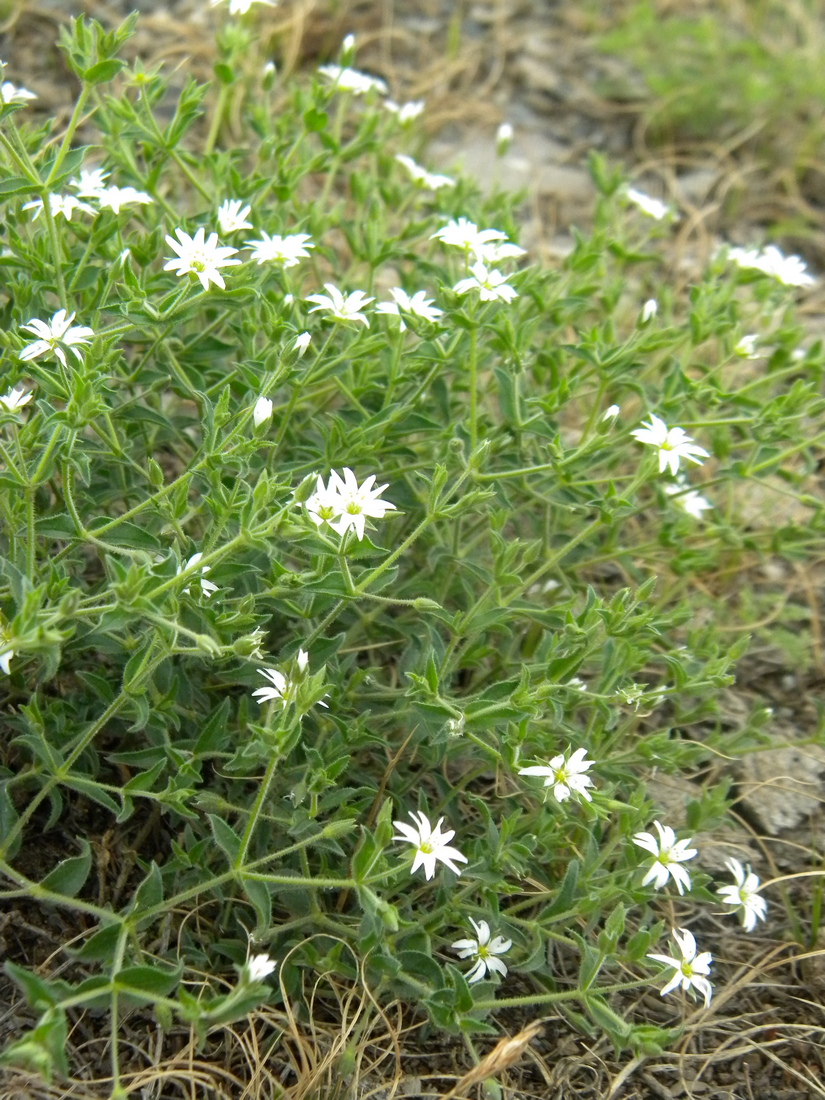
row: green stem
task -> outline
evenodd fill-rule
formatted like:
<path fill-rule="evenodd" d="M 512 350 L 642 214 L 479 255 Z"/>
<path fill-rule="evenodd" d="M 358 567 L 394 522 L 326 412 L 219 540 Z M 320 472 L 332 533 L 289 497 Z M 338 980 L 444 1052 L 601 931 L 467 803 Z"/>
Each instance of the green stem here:
<path fill-rule="evenodd" d="M 474 454 L 477 444 L 477 330 L 473 326 L 470 336 L 470 359 L 469 363 L 470 375 L 470 453 Z"/>
<path fill-rule="evenodd" d="M 587 991 L 576 990 L 508 998 L 479 1000 L 474 1002 L 473 1010 L 493 1010 L 512 1007 L 525 1007 L 543 1004 L 551 1004 L 579 1000 L 586 1001 Z M 650 985 L 649 979 L 640 979 L 631 982 L 621 983 L 600 987 L 594 991 L 600 994 L 606 994 L 623 991 Z"/>
<path fill-rule="evenodd" d="M 50 189 L 60 172 L 64 160 L 69 150 L 75 132 L 80 122 L 83 111 L 92 90 L 92 86 L 84 85 L 79 96 L 48 178 L 44 184 L 44 188 Z"/>
<path fill-rule="evenodd" d="M 221 84 L 217 102 L 212 118 L 209 130 L 203 151 L 203 157 L 207 157 L 211 155 L 213 151 L 220 131 L 230 94 L 230 86 L 226 84 Z"/>
<path fill-rule="evenodd" d="M 271 784 L 279 758 L 274 753 L 269 762 L 264 778 L 261 783 L 244 831 L 238 853 L 235 860 L 235 866 L 238 871 L 242 869 L 248 848 Z"/>

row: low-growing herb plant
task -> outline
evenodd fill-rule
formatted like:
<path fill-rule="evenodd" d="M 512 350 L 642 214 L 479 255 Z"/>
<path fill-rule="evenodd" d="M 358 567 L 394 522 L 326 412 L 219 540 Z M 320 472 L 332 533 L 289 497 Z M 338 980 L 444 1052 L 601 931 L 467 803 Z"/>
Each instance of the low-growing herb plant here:
<path fill-rule="evenodd" d="M 202 1037 L 264 1002 L 301 1001 L 305 971 L 368 984 L 373 998 L 405 1001 L 439 1030 L 495 1034 L 500 1010 L 563 1011 L 581 1029 L 604 1028 L 618 1047 L 649 1054 L 669 1043 L 691 1002 L 673 1000 L 671 1029 L 624 1016 L 614 994 L 647 986 L 712 999 L 714 975 L 701 924 L 703 910 L 739 916 L 747 932 L 766 914 L 757 875 L 732 860 L 733 884 L 714 883 L 691 836 L 703 824 L 700 800 L 688 830 L 672 828 L 645 796 L 647 771 L 694 768 L 730 742 L 704 725 L 746 644 L 692 618 L 691 580 L 766 552 L 804 558 L 822 535 L 822 507 L 805 489 L 822 447 L 821 348 L 800 352 L 792 301 L 804 271 L 786 257 L 721 252 L 683 298 L 669 294 L 658 241 L 676 219 L 594 157 L 600 195 L 594 228 L 561 263 L 544 267 L 521 248 L 510 197 L 482 200 L 470 182 L 432 174 L 410 158 L 420 104 L 391 103 L 384 80 L 355 70 L 352 40 L 334 65 L 285 85 L 255 52 L 254 7 L 232 0 L 220 32 L 219 95 L 205 138 L 198 126 L 208 88 L 187 82 L 169 121 L 160 121 L 165 77 L 118 60 L 136 17 L 111 34 L 81 17 L 64 32 L 61 46 L 82 88 L 65 133 L 27 121 L 31 94 L 5 82 L 0 117 L 3 219 L 0 602 L 6 724 L 0 772 L 0 864 L 4 904 L 57 907 L 75 922 L 58 975 L 8 960 L 5 968 L 41 1016 L 1 1057 L 46 1075 L 69 1073 L 68 1023 L 80 1008 L 107 1008 L 114 1096 L 124 1095 L 118 1025 L 126 1009 L 143 1005 L 167 1031 L 183 1023 Z M 809 508 L 809 524 L 744 525 L 741 492 L 775 484 Z M 115 884 L 91 842 L 113 825 L 143 838 Z M 229 105 L 244 135 L 224 140 Z"/>

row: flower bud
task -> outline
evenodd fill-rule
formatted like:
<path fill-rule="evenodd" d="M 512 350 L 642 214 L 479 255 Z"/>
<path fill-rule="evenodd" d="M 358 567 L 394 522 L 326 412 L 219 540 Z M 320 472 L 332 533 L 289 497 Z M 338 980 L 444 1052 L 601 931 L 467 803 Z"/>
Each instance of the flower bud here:
<path fill-rule="evenodd" d="M 496 135 L 496 150 L 497 156 L 501 157 L 506 154 L 512 141 L 514 133 L 512 125 L 508 122 L 503 122 L 498 128 Z"/>
<path fill-rule="evenodd" d="M 263 396 L 260 396 L 254 408 L 253 415 L 254 424 L 257 429 L 272 417 L 273 409 L 273 404 L 271 400 Z"/>

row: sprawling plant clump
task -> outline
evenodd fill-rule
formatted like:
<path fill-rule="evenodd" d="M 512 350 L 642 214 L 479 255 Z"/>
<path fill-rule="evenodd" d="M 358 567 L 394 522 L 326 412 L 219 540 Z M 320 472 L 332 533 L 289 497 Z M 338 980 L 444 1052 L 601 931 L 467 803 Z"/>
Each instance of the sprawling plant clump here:
<path fill-rule="evenodd" d="M 643 782 L 651 766 L 673 771 L 758 742 L 769 716 L 758 711 L 736 741 L 705 722 L 745 643 L 694 617 L 693 580 L 769 552 L 802 558 L 822 535 L 822 510 L 804 484 L 821 448 L 821 349 L 801 350 L 789 302 L 808 273 L 778 252 L 721 253 L 683 301 L 669 295 L 656 243 L 674 216 L 593 160 L 600 196 L 594 232 L 553 268 L 523 254 L 509 197 L 482 202 L 471 183 L 431 173 L 416 163 L 415 105 L 392 105 L 383 81 L 353 69 L 353 43 L 315 78 L 284 87 L 272 71 L 252 70 L 254 11 L 237 21 L 226 11 L 217 111 L 205 137 L 196 126 L 207 89 L 188 83 L 169 122 L 160 122 L 165 78 L 116 59 L 134 20 L 113 34 L 77 19 L 62 44 L 83 88 L 65 135 L 27 122 L 26 90 L 5 84 L 0 110 L 3 222 L 0 594 L 4 712 L 0 781 L 0 871 L 4 904 L 59 908 L 75 929 L 57 975 L 10 960 L 6 968 L 42 1017 L 3 1057 L 46 1074 L 71 1072 L 64 1041 L 75 1012 L 87 1006 L 110 1042 L 115 1095 L 121 1095 L 119 1021 L 127 1007 L 145 1006 L 166 1030 L 192 1026 L 200 1036 L 263 1003 L 302 1002 L 307 972 L 367 985 L 377 1002 L 408 1001 L 441 1030 L 495 1032 L 500 1007 L 557 1005 L 581 1027 L 603 1027 L 619 1046 L 652 1053 L 671 1033 L 617 1013 L 611 994 L 647 985 L 712 998 L 713 969 L 697 920 L 709 904 L 753 927 L 766 912 L 757 877 L 733 861 L 734 885 L 711 882 L 699 845 L 656 818 Z M 743 519 L 742 504 L 754 485 L 808 506 L 809 524 Z M 724 797 L 698 791 L 688 819 L 693 833 L 724 812 Z M 113 872 L 99 853 L 99 838 L 117 825 L 132 855 Z M 221 137 L 224 112 L 233 98 L 245 133 L 231 146 Z"/>

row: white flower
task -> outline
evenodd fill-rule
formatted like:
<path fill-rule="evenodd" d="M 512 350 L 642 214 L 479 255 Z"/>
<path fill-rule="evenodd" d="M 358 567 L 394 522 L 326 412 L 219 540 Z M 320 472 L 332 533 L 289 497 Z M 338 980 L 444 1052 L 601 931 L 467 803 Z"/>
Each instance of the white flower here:
<path fill-rule="evenodd" d="M 218 586 L 212 582 L 205 579 L 206 575 L 211 571 L 211 566 L 200 566 L 200 586 L 203 594 L 207 599 L 216 591 L 218 591 Z M 197 552 L 189 558 L 183 567 L 177 570 L 177 575 L 187 572 L 197 567 L 203 556 L 203 552 Z M 191 585 L 186 589 L 191 595 Z"/>
<path fill-rule="evenodd" d="M 247 14 L 253 3 L 263 3 L 269 6 L 275 6 L 276 0 L 229 0 L 229 13 L 233 15 L 242 15 Z M 210 0 L 211 7 L 221 3 L 225 0 Z"/>
<path fill-rule="evenodd" d="M 22 388 L 14 387 L 7 394 L 0 396 L 0 404 L 9 412 L 13 413 L 28 403 L 32 400 L 32 393 L 24 391 Z"/>
<path fill-rule="evenodd" d="M 339 517 L 330 523 L 331 528 L 342 536 L 350 527 L 354 529 L 359 540 L 364 538 L 366 518 L 383 518 L 387 510 L 395 510 L 395 504 L 377 499 L 388 486 L 387 484 L 375 487 L 376 475 L 370 475 L 360 487 L 352 469 L 344 468 L 342 477 L 335 471 L 331 472 L 328 484 L 328 491 L 335 493 L 338 499 Z"/>
<path fill-rule="evenodd" d="M 671 936 L 679 948 L 680 958 L 656 954 L 647 954 L 648 958 L 674 968 L 675 973 L 660 992 L 663 997 L 680 986 L 685 991 L 695 988 L 703 995 L 705 1007 L 709 1006 L 712 996 L 712 986 L 707 977 L 712 964 L 712 956 L 709 951 L 697 955 L 696 939 L 688 929 L 674 929 Z"/>
<path fill-rule="evenodd" d="M 640 320 L 641 324 L 647 324 L 651 319 L 657 315 L 658 309 L 658 303 L 656 299 L 652 298 L 646 301 L 642 309 Z"/>
<path fill-rule="evenodd" d="M 735 354 L 743 358 L 752 359 L 760 358 L 760 353 L 755 349 L 760 340 L 759 334 L 747 334 L 740 338 L 733 350 Z"/>
<path fill-rule="evenodd" d="M 395 158 L 408 172 L 413 181 L 420 184 L 425 188 L 432 190 L 437 190 L 443 187 L 455 187 L 455 180 L 448 176 L 431 173 L 420 165 L 412 158 L 404 154 L 397 154 Z"/>
<path fill-rule="evenodd" d="M 316 486 L 316 491 L 303 503 L 306 509 L 310 519 L 318 526 L 325 522 L 330 522 L 340 516 L 342 509 L 342 500 L 333 486 L 332 478 L 330 477 L 328 487 L 325 487 L 322 477 L 318 474 Z"/>
<path fill-rule="evenodd" d="M 431 239 L 437 239 L 447 245 L 459 248 L 467 252 L 473 252 L 480 258 L 480 248 L 495 242 L 507 241 L 506 234 L 496 229 L 479 230 L 476 225 L 463 216 L 456 220 L 452 220 L 435 233 L 431 235 Z"/>
<path fill-rule="evenodd" d="M 688 490 L 687 482 L 681 481 L 674 483 L 665 484 L 664 489 L 667 494 L 675 497 L 675 503 L 689 515 L 696 519 L 702 519 L 703 512 L 713 509 L 713 505 L 696 490 Z"/>
<path fill-rule="evenodd" d="M 478 290 L 482 301 L 502 300 L 508 303 L 519 295 L 516 290 L 506 282 L 506 276 L 494 269 L 488 270 L 484 263 L 479 261 L 470 266 L 471 276 L 458 282 L 453 289 L 457 294 L 465 294 L 473 290 Z"/>
<path fill-rule="evenodd" d="M 401 105 L 392 100 L 385 100 L 383 106 L 392 113 L 395 114 L 401 124 L 405 124 L 411 122 L 421 114 L 425 107 L 425 101 L 411 101 Z"/>
<path fill-rule="evenodd" d="M 486 263 L 496 263 L 504 259 L 516 258 L 526 254 L 526 250 L 511 242 L 507 241 L 501 243 L 497 243 L 481 244 L 476 252 L 479 259 Z"/>
<path fill-rule="evenodd" d="M 808 274 L 805 263 L 796 255 L 785 256 L 775 245 L 769 245 L 761 251 L 757 249 L 730 248 L 727 252 L 728 259 L 733 260 L 740 268 L 755 269 L 776 279 L 786 285 L 795 286 L 808 286 L 816 284 L 816 280 Z"/>
<path fill-rule="evenodd" d="M 53 355 L 59 359 L 63 366 L 67 366 L 65 353 L 60 345 L 64 345 L 82 363 L 82 355 L 78 348 L 90 342 L 90 338 L 95 335 L 92 329 L 86 326 L 71 326 L 75 316 L 74 312 L 67 316 L 66 311 L 62 309 L 54 314 L 50 322 L 45 322 L 35 319 L 21 328 L 39 337 L 39 339 L 27 345 L 19 354 L 20 360 L 27 361 L 47 355 Z"/>
<path fill-rule="evenodd" d="M 681 427 L 668 428 L 666 423 L 651 413 L 649 424 L 642 421 L 643 427 L 630 432 L 638 441 L 659 448 L 659 472 L 662 473 L 669 466 L 671 472 L 674 476 L 678 473 L 680 457 L 701 465 L 700 457 L 708 457 L 708 452 L 693 443 L 692 437 L 688 436 Z"/>
<path fill-rule="evenodd" d="M 670 205 L 643 192 L 633 187 L 627 187 L 624 192 L 625 196 L 647 215 L 657 220 L 662 220 L 668 217 L 674 218 L 678 216 Z"/>
<path fill-rule="evenodd" d="M 258 982 L 263 980 L 267 977 L 275 970 L 277 963 L 271 959 L 267 954 L 260 954 L 252 957 L 246 962 L 245 973 L 249 982 Z"/>
<path fill-rule="evenodd" d="M 255 427 L 259 427 L 266 422 L 272 417 L 273 409 L 273 401 L 262 395 L 258 399 L 253 411 L 253 420 Z"/>
<path fill-rule="evenodd" d="M 618 689 L 615 698 L 626 705 L 633 705 L 637 713 L 643 698 L 647 705 L 654 707 L 660 705 L 667 690 L 667 685 L 653 689 L 641 684 L 632 683 L 629 687 Z"/>
<path fill-rule="evenodd" d="M 295 266 L 300 258 L 304 258 L 310 256 L 306 249 L 315 247 L 308 235 L 302 234 L 294 234 L 283 237 L 279 235 L 270 235 L 262 230 L 262 239 L 249 241 L 243 246 L 252 250 L 251 259 L 256 259 L 259 266 L 268 260 L 280 263 L 286 268 Z"/>
<path fill-rule="evenodd" d="M 560 802 L 567 800 L 574 793 L 580 795 L 587 801 L 593 801 L 587 788 L 593 787 L 593 781 L 586 773 L 595 762 L 586 758 L 586 749 L 580 747 L 568 757 L 563 754 L 556 755 L 547 765 L 538 765 L 520 769 L 519 774 L 541 776 L 545 777 L 544 787 L 554 786 L 554 797 Z"/>
<path fill-rule="evenodd" d="M 503 976 L 507 975 L 507 967 L 497 956 L 504 954 L 512 947 L 512 941 L 498 936 L 491 940 L 491 930 L 487 922 L 482 920 L 477 923 L 473 918 L 468 918 L 476 933 L 476 939 L 461 939 L 451 945 L 461 959 L 472 958 L 477 960 L 465 978 L 471 984 L 480 981 L 489 973 L 496 972 Z"/>
<path fill-rule="evenodd" d="M 79 178 L 75 178 L 70 181 L 70 185 L 74 188 L 81 197 L 97 198 L 101 192 L 106 190 L 106 181 L 111 173 L 99 167 L 94 169 L 82 169 Z"/>
<path fill-rule="evenodd" d="M 218 245 L 218 235 L 213 231 L 206 240 L 204 227 L 200 227 L 193 238 L 179 227 L 175 231 L 179 241 L 168 235 L 164 239 L 177 254 L 177 258 L 169 259 L 162 270 L 174 270 L 179 277 L 190 273 L 196 275 L 204 289 L 208 289 L 211 281 L 225 290 L 225 282 L 218 269 L 222 267 L 240 264 L 240 260 L 228 258 L 238 251 L 234 248 Z"/>
<path fill-rule="evenodd" d="M 145 192 L 137 190 L 130 186 L 122 188 L 115 186 L 110 186 L 99 191 L 96 195 L 102 209 L 109 208 L 117 214 L 123 205 L 131 203 L 149 204 L 154 202 L 153 198 Z"/>
<path fill-rule="evenodd" d="M 351 68 L 329 64 L 319 67 L 318 72 L 332 82 L 336 89 L 346 90 L 358 95 L 365 94 L 374 88 L 382 95 L 388 94 L 388 86 L 383 80 Z"/>
<path fill-rule="evenodd" d="M 681 896 L 691 886 L 690 875 L 681 864 L 697 855 L 697 850 L 689 847 L 691 839 L 677 840 L 673 830 L 655 820 L 654 825 L 659 835 L 659 840 L 648 832 L 639 832 L 632 837 L 634 843 L 655 856 L 654 861 L 642 881 L 643 887 L 653 882 L 655 889 L 662 889 L 666 884 L 669 877 L 673 879 Z"/>
<path fill-rule="evenodd" d="M 328 295 L 317 294 L 308 296 L 305 301 L 317 303 L 309 312 L 327 309 L 338 319 L 345 321 L 356 321 L 363 322 L 369 328 L 369 322 L 366 316 L 360 311 L 376 299 L 372 297 L 366 297 L 365 292 L 358 290 L 344 294 L 332 283 L 323 284 Z"/>
<path fill-rule="evenodd" d="M 499 126 L 496 132 L 496 150 L 498 156 L 503 156 L 506 152 L 513 138 L 514 134 L 513 126 L 508 122 L 502 122 Z"/>
<path fill-rule="evenodd" d="M 394 302 L 380 302 L 375 308 L 378 313 L 393 315 L 400 317 L 400 328 L 403 332 L 407 328 L 401 316 L 401 310 L 409 312 L 431 323 L 436 323 L 439 317 L 443 314 L 442 310 L 432 305 L 433 300 L 426 297 L 426 291 L 421 290 L 410 296 L 401 288 L 395 287 L 390 289 Z"/>
<path fill-rule="evenodd" d="M 0 103 L 5 105 L 16 104 L 23 104 L 28 101 L 38 98 L 37 95 L 22 87 L 17 87 L 10 82 L 3 82 L 0 86 Z"/>
<path fill-rule="evenodd" d="M 63 195 L 51 192 L 48 196 L 50 209 L 53 219 L 60 215 L 71 221 L 74 210 L 81 210 L 86 213 L 95 214 L 94 208 L 70 195 Z M 31 219 L 36 221 L 43 209 L 43 199 L 36 199 L 23 205 L 23 209 L 31 209 L 35 211 Z"/>
<path fill-rule="evenodd" d="M 603 422 L 615 419 L 620 414 L 620 406 L 616 404 L 612 404 L 605 412 L 601 418 L 602 422 Z"/>
<path fill-rule="evenodd" d="M 10 675 L 10 661 L 15 655 L 15 650 L 11 648 L 12 642 L 12 637 L 7 625 L 0 622 L 0 668 L 6 675 Z"/>
<path fill-rule="evenodd" d="M 311 341 L 311 333 L 304 331 L 296 337 L 293 345 L 293 349 L 298 351 L 301 356 L 305 353 Z"/>
<path fill-rule="evenodd" d="M 308 653 L 299 648 L 295 663 L 297 671 L 296 679 L 290 679 L 278 670 L 271 668 L 259 668 L 258 672 L 270 681 L 269 685 L 259 688 L 252 692 L 253 697 L 261 704 L 271 701 L 280 702 L 284 707 L 296 701 L 299 684 L 308 668 Z M 316 704 L 328 710 L 328 704 L 318 699 Z"/>
<path fill-rule="evenodd" d="M 757 920 L 766 920 L 767 902 L 758 893 L 760 882 L 758 877 L 749 866 L 745 869 L 739 860 L 733 859 L 726 860 L 726 865 L 734 877 L 736 883 L 719 888 L 718 893 L 724 904 L 733 906 L 742 910 L 742 922 L 745 931 L 751 931 L 755 928 Z"/>
<path fill-rule="evenodd" d="M 258 669 L 260 674 L 270 681 L 270 685 L 259 688 L 251 693 L 261 704 L 271 701 L 278 701 L 286 705 L 294 696 L 294 685 L 278 670 L 270 668 Z"/>
<path fill-rule="evenodd" d="M 413 811 L 408 814 L 416 824 L 414 828 L 402 822 L 394 821 L 394 825 L 401 835 L 396 835 L 392 839 L 412 843 L 416 851 L 410 873 L 414 874 L 419 866 L 424 866 L 425 878 L 430 879 L 435 875 L 436 862 L 440 861 L 457 875 L 461 875 L 461 869 L 455 865 L 456 860 L 467 864 L 467 858 L 455 848 L 449 846 L 449 842 L 455 834 L 454 830 L 441 831 L 442 816 L 433 828 L 424 812 Z"/>
<path fill-rule="evenodd" d="M 243 204 L 242 200 L 225 200 L 219 207 L 217 216 L 219 227 L 222 233 L 226 234 L 248 228 L 252 228 L 252 224 L 246 220 L 251 212 L 251 206 Z"/>

